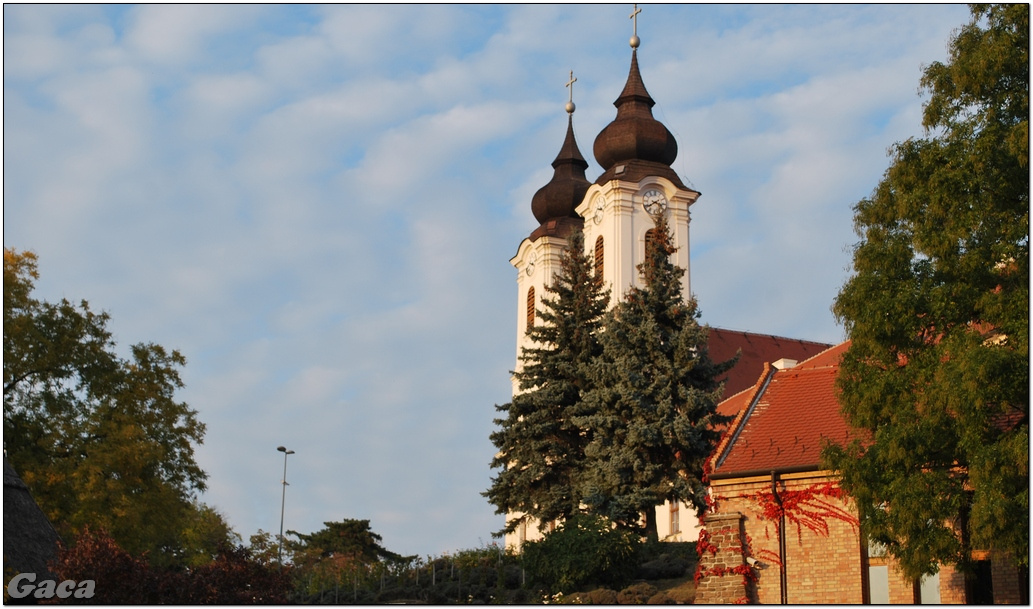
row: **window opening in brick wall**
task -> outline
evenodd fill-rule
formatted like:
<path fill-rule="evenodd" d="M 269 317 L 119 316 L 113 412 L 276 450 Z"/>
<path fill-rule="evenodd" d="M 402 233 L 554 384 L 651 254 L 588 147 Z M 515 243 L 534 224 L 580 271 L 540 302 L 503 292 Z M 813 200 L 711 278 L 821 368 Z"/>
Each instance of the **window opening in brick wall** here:
<path fill-rule="evenodd" d="M 919 599 L 919 604 L 941 604 L 940 587 L 940 582 L 939 573 L 931 575 L 926 575 L 921 578 L 918 585 Z"/>
<path fill-rule="evenodd" d="M 966 599 L 968 604 L 990 605 L 994 603 L 991 567 L 990 560 L 977 560 L 973 572 L 967 575 L 966 580 Z"/>
<path fill-rule="evenodd" d="M 873 540 L 869 540 L 868 549 L 868 587 L 869 596 L 868 603 L 873 604 L 889 604 L 889 572 L 886 555 L 888 550 L 885 545 Z"/>

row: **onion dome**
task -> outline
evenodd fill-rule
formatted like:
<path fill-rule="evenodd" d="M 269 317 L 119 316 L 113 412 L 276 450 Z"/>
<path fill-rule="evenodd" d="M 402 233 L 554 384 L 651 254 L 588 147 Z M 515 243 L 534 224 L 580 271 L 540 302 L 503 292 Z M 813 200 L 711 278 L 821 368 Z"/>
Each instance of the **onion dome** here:
<path fill-rule="evenodd" d="M 594 143 L 594 156 L 604 171 L 596 183 L 600 184 L 615 178 L 635 181 L 646 175 L 662 175 L 669 178 L 676 184 L 681 185 L 681 181 L 670 167 L 677 156 L 677 143 L 670 131 L 652 116 L 652 108 L 655 104 L 644 86 L 637 61 L 637 37 L 632 37 L 633 50 L 630 70 L 626 85 L 614 104 L 617 109 L 617 117 L 600 132 Z M 628 174 L 629 169 L 635 176 Z"/>
<path fill-rule="evenodd" d="M 559 153 L 552 163 L 554 174 L 550 182 L 538 190 L 532 198 L 532 212 L 541 225 L 531 235 L 532 240 L 544 234 L 561 237 L 566 237 L 572 229 L 583 225 L 583 219 L 574 211 L 582 201 L 591 184 L 584 174 L 589 165 L 580 152 L 574 136 L 572 124 L 573 102 L 567 102 L 568 124 L 565 140 Z"/>

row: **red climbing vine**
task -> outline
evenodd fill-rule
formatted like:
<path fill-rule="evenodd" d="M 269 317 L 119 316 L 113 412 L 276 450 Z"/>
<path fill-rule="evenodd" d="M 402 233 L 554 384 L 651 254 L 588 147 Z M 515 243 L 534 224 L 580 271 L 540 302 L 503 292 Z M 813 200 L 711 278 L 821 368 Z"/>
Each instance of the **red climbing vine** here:
<path fill-rule="evenodd" d="M 750 537 L 746 535 L 746 547 L 736 546 L 730 546 L 726 549 L 733 552 L 738 551 L 742 556 L 742 563 L 733 567 L 727 567 L 720 564 L 704 567 L 709 561 L 704 559 L 707 555 L 714 557 L 720 549 L 712 543 L 711 533 L 704 526 L 700 531 L 697 543 L 697 554 L 700 558 L 693 578 L 697 588 L 704 577 L 737 574 L 742 576 L 742 582 L 746 595 L 735 599 L 734 604 L 746 604 L 750 603 L 749 594 L 751 583 L 757 582 L 757 575 L 753 568 L 747 564 L 746 558 L 750 555 Z M 700 522 L 705 522 L 706 514 L 717 513 L 717 504 L 713 493 L 707 493 L 705 500 L 706 505 Z M 704 484 L 708 484 L 710 471 L 710 462 L 708 459 L 704 464 L 702 480 Z"/>
<path fill-rule="evenodd" d="M 705 513 L 716 513 L 718 501 L 737 499 L 755 502 L 760 508 L 758 519 L 773 522 L 780 536 L 784 534 L 781 530 L 782 521 L 796 525 L 799 540 L 802 544 L 802 532 L 804 528 L 827 538 L 830 532 L 830 522 L 836 520 L 847 523 L 857 534 L 859 523 L 858 518 L 843 507 L 842 501 L 846 496 L 845 492 L 833 482 L 829 481 L 798 489 L 777 491 L 763 490 L 731 496 L 708 496 Z M 731 568 L 717 565 L 704 568 L 704 555 L 715 556 L 720 549 L 713 544 L 710 532 L 702 528 L 696 548 L 701 559 L 695 575 L 697 586 L 704 577 L 725 575 L 734 573 L 743 575 L 743 586 L 749 595 L 750 584 L 758 581 L 757 572 L 747 563 Z M 753 548 L 752 538 L 746 534 L 742 547 L 729 547 L 724 549 L 741 553 L 745 563 L 750 556 L 781 567 L 782 565 L 778 552 L 763 548 L 758 551 Z M 736 599 L 737 603 L 749 602 L 748 597 Z"/>
<path fill-rule="evenodd" d="M 771 490 L 762 490 L 752 493 L 738 495 L 737 498 L 753 500 L 761 507 L 761 519 L 775 522 L 777 527 L 783 516 L 787 523 L 796 524 L 799 538 L 802 542 L 802 529 L 806 528 L 819 535 L 827 537 L 830 531 L 829 520 L 837 520 L 850 524 L 856 533 L 859 521 L 857 517 L 839 505 L 846 494 L 837 484 L 830 482 L 819 483 L 797 490 L 783 490 L 778 492 L 777 497 Z"/>

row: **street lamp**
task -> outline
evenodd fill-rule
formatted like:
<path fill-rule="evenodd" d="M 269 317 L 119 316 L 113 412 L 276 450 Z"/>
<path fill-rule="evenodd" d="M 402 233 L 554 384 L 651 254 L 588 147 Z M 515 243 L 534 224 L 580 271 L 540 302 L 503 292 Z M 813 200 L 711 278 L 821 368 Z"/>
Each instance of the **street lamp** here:
<path fill-rule="evenodd" d="M 278 446 L 277 450 L 284 453 L 284 468 L 282 484 L 283 486 L 281 501 L 281 517 L 279 541 L 278 556 L 278 562 L 282 565 L 283 526 L 284 518 L 285 495 L 286 487 L 288 484 L 286 480 L 287 456 L 295 453 L 295 451 L 286 449 L 284 446 Z"/>

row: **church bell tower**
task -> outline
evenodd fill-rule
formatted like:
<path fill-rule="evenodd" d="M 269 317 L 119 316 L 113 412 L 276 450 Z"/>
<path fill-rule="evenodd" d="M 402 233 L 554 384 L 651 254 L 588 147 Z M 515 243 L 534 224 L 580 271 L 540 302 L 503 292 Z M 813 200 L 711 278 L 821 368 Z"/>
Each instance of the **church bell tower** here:
<path fill-rule="evenodd" d="M 550 182 L 538 190 L 532 198 L 532 212 L 540 224 L 519 246 L 516 256 L 509 261 L 518 270 L 517 369 L 521 366 L 519 356 L 523 348 L 531 345 L 525 333 L 535 322 L 535 310 L 553 277 L 560 270 L 560 257 L 566 247 L 568 235 L 583 227 L 584 220 L 575 210 L 591 186 L 585 174 L 588 164 L 578 148 L 573 130 L 573 115 L 575 108 L 572 98 L 573 85 L 576 81 L 572 71 L 567 86 L 570 90 L 566 107 L 568 123 L 565 139 L 558 155 L 552 163 L 554 174 Z M 518 390 L 514 381 L 514 394 Z"/>
<path fill-rule="evenodd" d="M 520 353 L 532 345 L 526 331 L 535 324 L 536 310 L 560 266 L 560 257 L 567 244 L 567 237 L 575 230 L 582 229 L 588 256 L 595 261 L 595 270 L 611 293 L 611 306 L 619 301 L 630 286 L 641 285 L 637 266 L 644 260 L 657 214 L 665 214 L 673 239 L 675 264 L 686 271 L 682 280 L 685 299 L 691 297 L 689 275 L 689 208 L 701 194 L 685 185 L 671 166 L 677 156 L 677 144 L 671 132 L 651 115 L 655 102 L 645 88 L 638 66 L 637 14 L 641 11 L 636 7 L 630 16 L 634 23 L 630 71 L 624 88 L 615 102 L 617 117 L 597 135 L 592 152 L 604 172 L 592 183 L 585 176 L 588 165 L 577 146 L 573 131 L 573 72 L 567 85 L 571 90 L 566 107 L 568 123 L 565 139 L 553 163 L 553 178 L 533 195 L 531 208 L 540 225 L 522 241 L 515 256 L 510 261 L 516 269 L 518 289 L 516 371 L 521 369 Z M 506 547 L 519 548 L 524 541 L 542 537 L 537 526 L 524 523 L 517 532 L 505 536 Z M 670 526 L 666 538 L 682 539 L 674 526 Z M 657 507 L 658 515 L 663 509 L 675 514 L 672 506 Z M 513 379 L 513 395 L 519 392 L 518 383 Z M 506 520 L 521 516 L 511 513 Z"/>
<path fill-rule="evenodd" d="M 641 11 L 637 7 L 630 17 L 635 21 L 634 33 L 630 40 L 632 50 L 631 65 L 626 84 L 614 104 L 617 109 L 617 117 L 601 131 L 594 142 L 594 156 L 604 171 L 589 189 L 576 211 L 584 220 L 585 242 L 590 254 L 595 256 L 597 269 L 601 268 L 605 285 L 611 289 L 612 303 L 616 303 L 631 285 L 640 285 L 637 267 L 645 258 L 645 245 L 654 226 L 653 215 L 666 214 L 676 250 L 673 262 L 686 271 L 683 280 L 683 295 L 691 298 L 689 247 L 690 207 L 701 194 L 685 186 L 671 166 L 677 156 L 677 143 L 669 130 L 652 116 L 653 100 L 645 88 L 639 69 L 637 54 L 640 41 L 637 35 L 637 14 Z"/>

